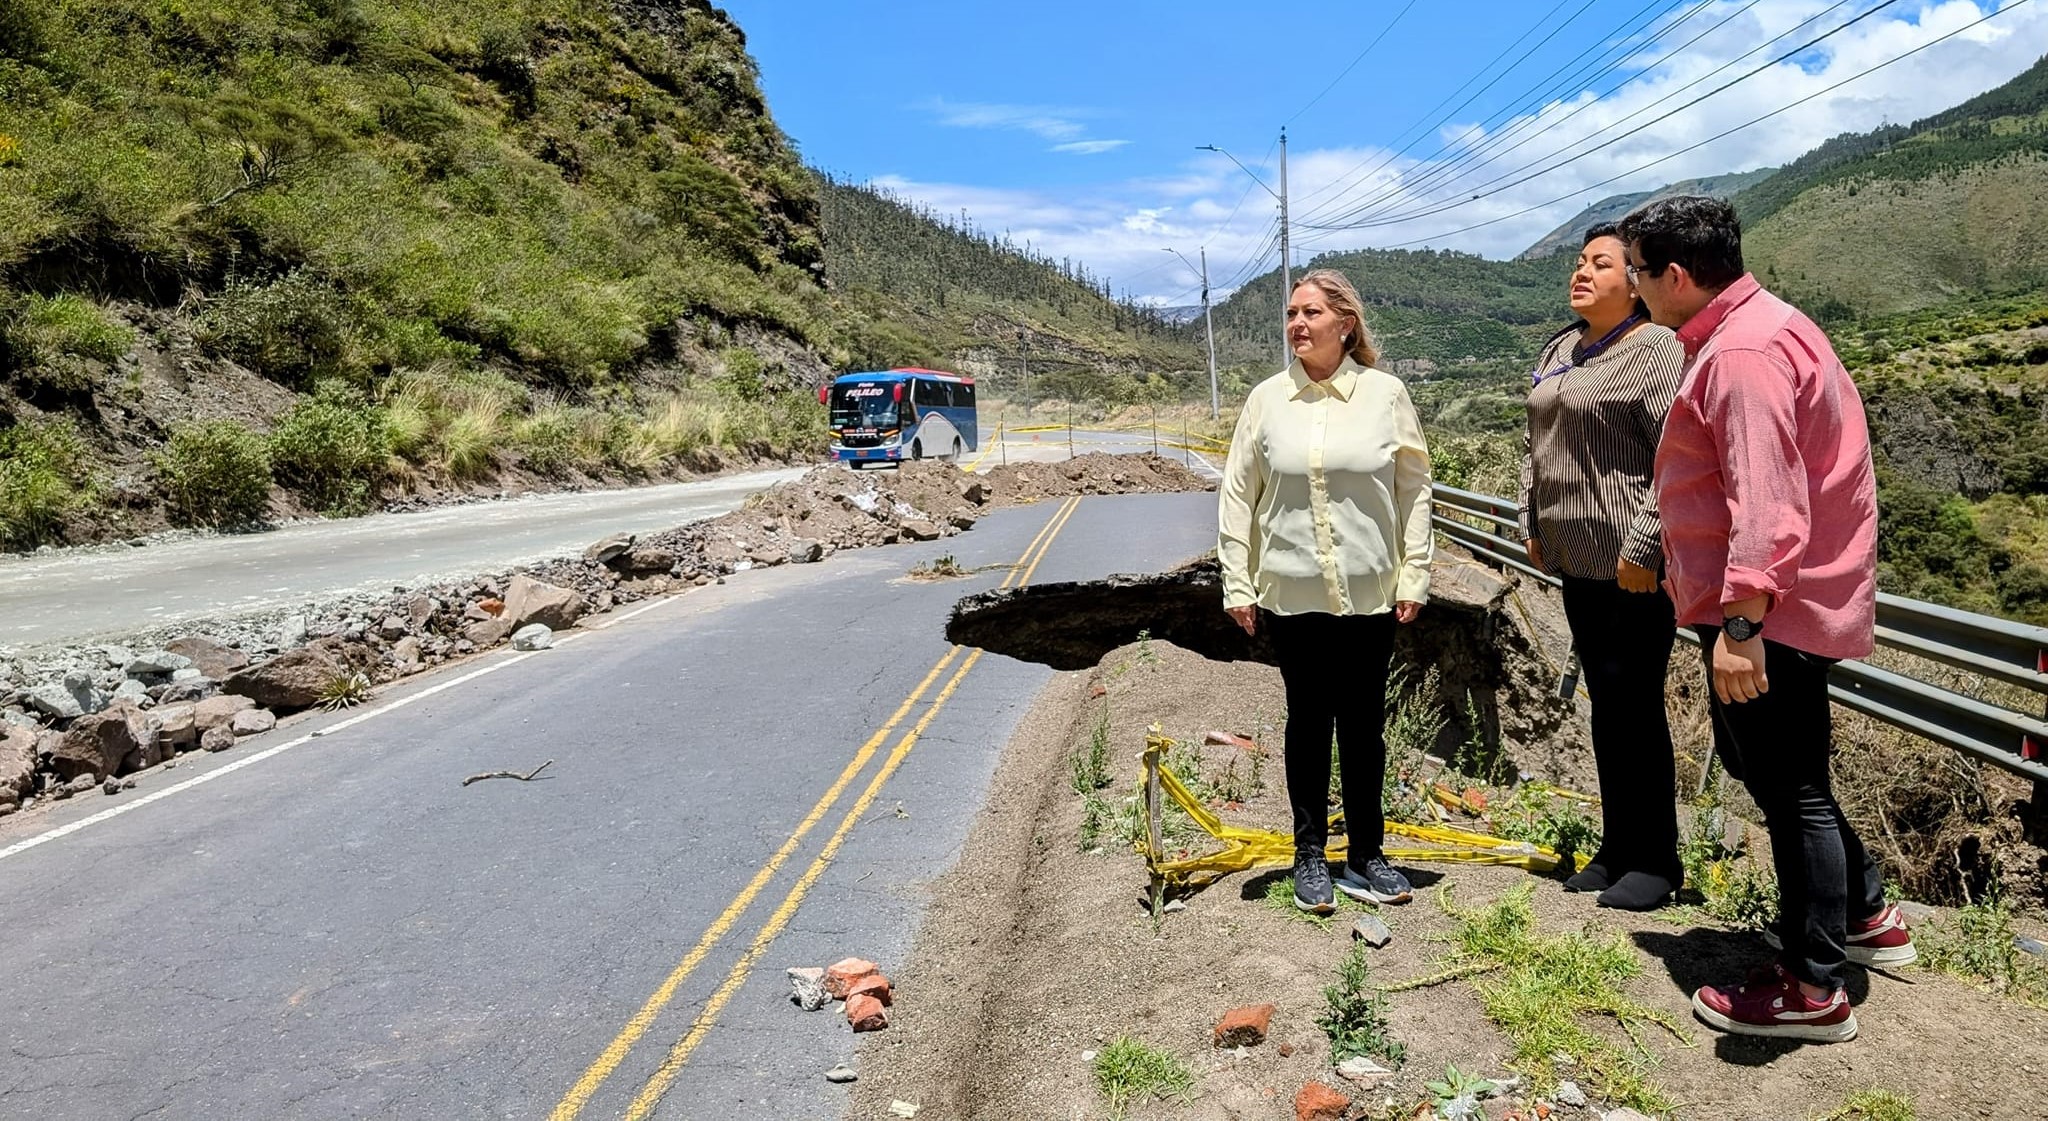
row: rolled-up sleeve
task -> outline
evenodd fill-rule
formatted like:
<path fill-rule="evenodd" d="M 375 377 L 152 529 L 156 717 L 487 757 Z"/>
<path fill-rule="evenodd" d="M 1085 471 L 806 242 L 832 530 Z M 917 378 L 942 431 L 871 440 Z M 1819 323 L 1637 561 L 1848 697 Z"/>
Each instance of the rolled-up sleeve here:
<path fill-rule="evenodd" d="M 1266 469 L 1259 441 L 1259 394 L 1254 393 L 1247 399 L 1238 420 L 1219 486 L 1219 530 L 1217 551 L 1222 574 L 1225 608 L 1252 606 L 1257 600 L 1254 575 L 1258 558 L 1256 511 L 1265 483 Z"/>
<path fill-rule="evenodd" d="M 1724 605 L 1765 594 L 1776 600 L 1793 590 L 1810 535 L 1811 515 L 1807 474 L 1799 446 L 1793 371 L 1759 350 L 1732 350 L 1719 353 L 1701 403 L 1704 419 L 1717 436 L 1731 532 L 1720 600 Z"/>
<path fill-rule="evenodd" d="M 1420 421 L 1405 385 L 1398 385 L 1393 404 L 1396 445 L 1395 508 L 1401 520 L 1400 537 L 1402 550 L 1396 587 L 1395 601 L 1427 602 L 1434 549 L 1432 517 L 1432 481 L 1430 460 Z"/>

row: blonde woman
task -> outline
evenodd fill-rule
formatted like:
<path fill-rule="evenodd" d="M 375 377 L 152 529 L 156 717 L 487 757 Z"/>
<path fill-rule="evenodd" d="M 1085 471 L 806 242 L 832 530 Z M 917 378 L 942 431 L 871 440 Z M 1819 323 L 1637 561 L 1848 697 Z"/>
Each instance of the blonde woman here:
<path fill-rule="evenodd" d="M 1335 270 L 1313 270 L 1292 290 L 1286 316 L 1290 366 L 1254 388 L 1242 410 L 1220 488 L 1219 546 L 1226 610 L 1248 634 L 1267 629 L 1286 691 L 1285 778 L 1293 814 L 1295 905 L 1319 914 L 1333 909 L 1333 884 L 1326 853 L 1332 733 L 1337 742 L 1349 852 L 1334 889 L 1378 903 L 1407 902 L 1411 884 L 1383 857 L 1384 695 L 1396 625 L 1413 621 L 1427 597 L 1432 556 L 1430 463 L 1418 418 L 1403 382 L 1373 366 L 1379 356 L 1354 286 Z"/>

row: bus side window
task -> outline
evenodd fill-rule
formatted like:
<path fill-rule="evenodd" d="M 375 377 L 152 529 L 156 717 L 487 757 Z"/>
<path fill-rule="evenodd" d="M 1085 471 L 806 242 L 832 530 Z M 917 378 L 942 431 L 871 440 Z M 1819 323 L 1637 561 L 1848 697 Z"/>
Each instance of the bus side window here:
<path fill-rule="evenodd" d="M 958 404 L 963 407 L 971 409 L 975 407 L 975 386 L 971 383 L 963 383 L 955 387 L 958 394 Z"/>

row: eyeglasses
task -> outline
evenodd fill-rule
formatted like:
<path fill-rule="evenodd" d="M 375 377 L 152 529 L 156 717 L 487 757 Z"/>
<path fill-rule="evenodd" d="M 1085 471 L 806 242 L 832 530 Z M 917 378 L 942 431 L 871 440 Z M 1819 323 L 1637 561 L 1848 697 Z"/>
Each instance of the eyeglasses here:
<path fill-rule="evenodd" d="M 1624 262 L 1624 271 L 1627 282 L 1632 286 L 1639 286 L 1641 277 L 1647 275 L 1654 277 L 1660 275 L 1669 265 L 1654 269 L 1647 265 L 1638 266 L 1632 263 Z"/>

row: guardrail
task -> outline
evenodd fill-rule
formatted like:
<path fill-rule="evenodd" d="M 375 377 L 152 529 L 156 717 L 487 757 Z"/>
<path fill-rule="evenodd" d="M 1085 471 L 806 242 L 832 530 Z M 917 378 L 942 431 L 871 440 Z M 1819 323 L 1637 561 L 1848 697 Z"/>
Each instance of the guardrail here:
<path fill-rule="evenodd" d="M 2041 715 L 2025 713 L 1956 693 L 1939 685 L 1858 661 L 1845 661 L 1835 666 L 1830 679 L 1830 696 L 1841 705 L 2048 786 L 2048 629 L 1881 593 L 1877 596 L 1877 644 L 2027 690 L 2044 705 Z M 1434 527 L 1474 554 L 1554 586 L 1559 580 L 1532 567 L 1520 536 L 1517 503 L 1438 484 L 1434 489 Z M 1679 634 L 1697 645 L 1697 636 L 1682 627 Z M 1490 524 L 1483 528 L 1463 518 Z"/>

